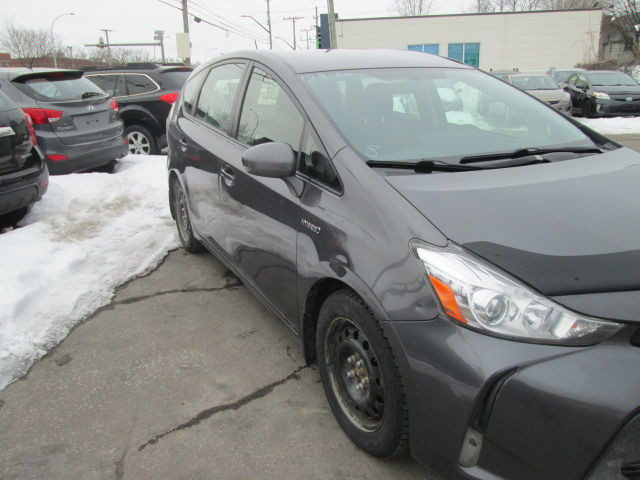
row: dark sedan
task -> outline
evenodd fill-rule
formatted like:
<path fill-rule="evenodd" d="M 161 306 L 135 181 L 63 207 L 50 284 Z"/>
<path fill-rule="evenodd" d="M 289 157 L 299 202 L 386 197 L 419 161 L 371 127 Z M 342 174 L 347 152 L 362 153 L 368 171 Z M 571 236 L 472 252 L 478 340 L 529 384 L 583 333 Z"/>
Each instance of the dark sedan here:
<path fill-rule="evenodd" d="M 123 157 L 128 151 L 126 141 L 123 137 L 123 124 L 118 112 L 119 104 L 93 83 L 84 77 L 82 71 L 39 68 L 0 68 L 0 85 L 4 93 L 8 96 L 31 117 L 38 136 L 38 144 L 45 156 L 51 174 L 60 174 L 76 172 L 113 165 L 117 159 Z"/>
<path fill-rule="evenodd" d="M 49 176 L 46 164 L 36 146 L 37 142 L 35 131 L 31 119 L 0 91 L 0 228 L 14 226 L 27 212 L 29 207 L 35 202 L 41 199 L 48 187 Z"/>
<path fill-rule="evenodd" d="M 519 90 L 481 71 L 440 57 L 400 51 L 333 50 L 285 52 L 249 51 L 227 56 L 194 70 L 173 110 L 168 123 L 170 205 L 183 247 L 190 252 L 207 249 L 240 277 L 248 288 L 300 336 L 307 362 L 317 362 L 327 400 L 342 429 L 355 444 L 374 456 L 391 457 L 407 451 L 448 479 L 589 480 L 633 478 L 640 461 L 640 275 L 640 155 L 605 138 Z M 462 99 L 456 107 L 447 98 L 451 89 Z"/>
<path fill-rule="evenodd" d="M 640 115 L 640 85 L 630 76 L 624 73 L 616 71 L 585 71 L 572 74 L 568 79 L 564 88 L 571 96 L 572 105 L 574 114 L 578 114 L 587 117 L 618 116 L 635 116 Z"/>

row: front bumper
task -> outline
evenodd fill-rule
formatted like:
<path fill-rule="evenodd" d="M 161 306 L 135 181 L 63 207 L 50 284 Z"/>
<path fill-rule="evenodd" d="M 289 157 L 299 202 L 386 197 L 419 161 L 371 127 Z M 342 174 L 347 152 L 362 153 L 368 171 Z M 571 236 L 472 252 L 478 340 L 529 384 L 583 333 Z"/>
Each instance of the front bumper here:
<path fill-rule="evenodd" d="M 640 347 L 630 344 L 639 327 L 626 327 L 606 342 L 592 347 L 565 347 L 528 344 L 488 336 L 455 325 L 443 319 L 422 322 L 386 322 L 384 327 L 398 360 L 409 405 L 411 449 L 415 458 L 449 479 L 578 480 L 586 477 L 618 433 L 640 409 Z M 470 466 L 464 467 L 458 461 L 470 427 L 481 434 L 479 454 Z M 609 477 L 594 477 L 590 480 L 610 479 L 631 480 L 620 475 L 620 465 L 640 462 L 640 445 L 634 452 L 630 451 L 607 471 Z"/>
<path fill-rule="evenodd" d="M 607 100 L 597 99 L 595 107 L 593 111 L 594 115 L 599 116 L 636 116 L 640 115 L 640 100 L 631 101 L 629 102 L 622 100 L 613 100 L 615 99 Z"/>
<path fill-rule="evenodd" d="M 553 102 L 548 102 L 553 108 L 561 112 L 566 114 L 570 114 L 572 109 L 571 102 L 569 101 L 557 101 L 559 102 L 551 103 Z"/>

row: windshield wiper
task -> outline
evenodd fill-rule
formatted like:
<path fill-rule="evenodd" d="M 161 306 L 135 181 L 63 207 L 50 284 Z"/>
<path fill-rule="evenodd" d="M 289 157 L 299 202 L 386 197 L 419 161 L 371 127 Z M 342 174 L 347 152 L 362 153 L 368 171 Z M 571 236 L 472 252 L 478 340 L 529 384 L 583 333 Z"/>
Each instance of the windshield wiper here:
<path fill-rule="evenodd" d="M 536 160 L 510 165 L 502 165 L 495 167 L 482 167 L 447 163 L 429 160 L 424 160 L 416 162 L 404 162 L 386 161 L 370 160 L 366 162 L 368 166 L 375 168 L 406 169 L 413 170 L 417 173 L 448 172 L 469 171 L 488 170 L 492 169 L 513 167 L 531 165 L 541 163 L 548 163 L 546 160 Z"/>
<path fill-rule="evenodd" d="M 86 92 L 82 94 L 81 98 L 83 99 L 95 96 L 101 96 L 104 94 L 97 92 Z"/>
<path fill-rule="evenodd" d="M 602 153 L 601 149 L 593 147 L 564 147 L 560 148 L 548 148 L 544 149 L 534 148 L 527 148 L 517 149 L 513 151 L 490 154 L 471 156 L 461 157 L 460 164 L 466 164 L 492 161 L 497 160 L 522 158 L 530 156 L 564 152 L 573 153 Z"/>

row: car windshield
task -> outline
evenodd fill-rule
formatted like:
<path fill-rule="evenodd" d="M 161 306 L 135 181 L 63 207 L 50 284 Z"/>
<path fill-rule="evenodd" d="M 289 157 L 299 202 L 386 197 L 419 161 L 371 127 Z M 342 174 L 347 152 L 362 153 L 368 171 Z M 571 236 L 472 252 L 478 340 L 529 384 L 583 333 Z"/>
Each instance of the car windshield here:
<path fill-rule="evenodd" d="M 569 76 L 578 71 L 576 70 L 556 70 L 553 74 L 554 79 L 558 82 L 564 82 L 567 80 Z"/>
<path fill-rule="evenodd" d="M 545 90 L 560 89 L 559 85 L 550 77 L 546 75 L 516 75 L 518 76 L 511 76 L 512 84 L 517 87 L 524 90 Z"/>
<path fill-rule="evenodd" d="M 368 160 L 393 161 L 410 161 L 448 159 L 457 162 L 462 156 L 508 151 L 523 148 L 568 147 L 578 146 L 593 147 L 594 143 L 565 117 L 519 90 L 489 75 L 476 70 L 457 68 L 393 68 L 322 72 L 302 74 L 302 78 L 352 146 Z"/>
<path fill-rule="evenodd" d="M 27 80 L 23 83 L 16 83 L 16 85 L 23 93 L 36 100 L 48 102 L 80 100 L 86 99 L 93 96 L 104 96 L 107 94 L 95 84 L 86 78 L 82 77 L 78 78 L 66 78 L 48 77 L 44 76 Z"/>
<path fill-rule="evenodd" d="M 597 86 L 636 86 L 639 84 L 628 75 L 621 72 L 593 72 L 589 74 L 592 85 Z"/>

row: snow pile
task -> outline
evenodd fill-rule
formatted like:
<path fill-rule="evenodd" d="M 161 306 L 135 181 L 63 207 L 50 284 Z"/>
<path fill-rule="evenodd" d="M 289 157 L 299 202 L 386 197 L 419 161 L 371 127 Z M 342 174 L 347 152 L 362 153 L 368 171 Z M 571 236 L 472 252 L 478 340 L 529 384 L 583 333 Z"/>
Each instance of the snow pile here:
<path fill-rule="evenodd" d="M 22 222 L 23 227 L 0 235 L 0 357 L 0 389 L 26 372 L 29 366 L 63 338 L 74 325 L 110 301 L 116 287 L 136 276 L 149 272 L 162 260 L 169 250 L 179 245 L 167 203 L 167 178 L 165 158 L 160 156 L 129 156 L 122 160 L 115 174 L 88 173 L 51 177 L 49 190 Z"/>
<path fill-rule="evenodd" d="M 604 135 L 617 134 L 640 134 L 640 117 L 616 117 L 612 118 L 598 118 L 594 119 L 580 118 L 575 119 Z"/>

